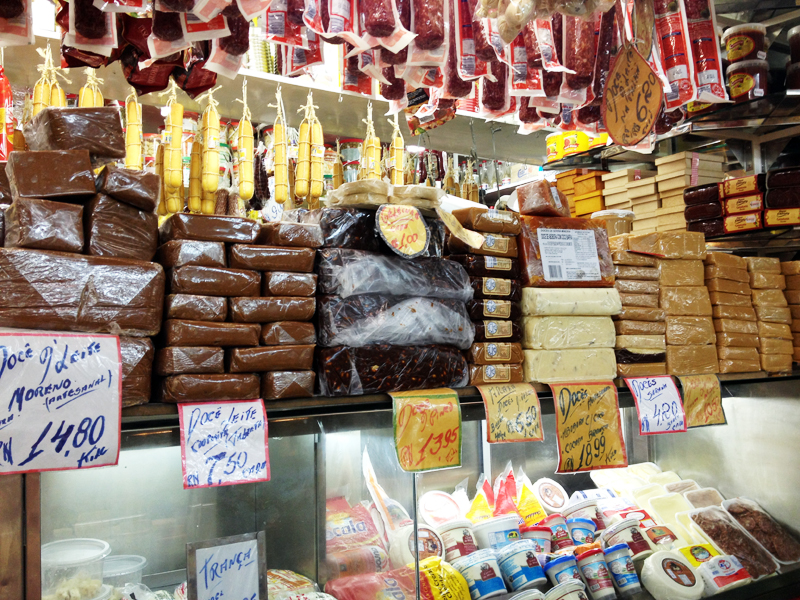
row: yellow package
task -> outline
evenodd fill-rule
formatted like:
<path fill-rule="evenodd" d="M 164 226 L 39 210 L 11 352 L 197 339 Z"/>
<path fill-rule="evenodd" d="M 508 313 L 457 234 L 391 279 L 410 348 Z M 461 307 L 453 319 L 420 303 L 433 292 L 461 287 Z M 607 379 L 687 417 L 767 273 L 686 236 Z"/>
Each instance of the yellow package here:
<path fill-rule="evenodd" d="M 525 522 L 525 526 L 529 527 L 537 524 L 544 519 L 547 515 L 533 491 L 526 482 L 522 488 L 519 500 L 517 504 L 517 509 L 520 515 Z"/>
<path fill-rule="evenodd" d="M 683 554 L 693 567 L 697 568 L 704 562 L 706 562 L 715 556 L 720 555 L 710 544 L 705 543 L 703 544 L 696 544 L 680 548 L 679 551 Z"/>

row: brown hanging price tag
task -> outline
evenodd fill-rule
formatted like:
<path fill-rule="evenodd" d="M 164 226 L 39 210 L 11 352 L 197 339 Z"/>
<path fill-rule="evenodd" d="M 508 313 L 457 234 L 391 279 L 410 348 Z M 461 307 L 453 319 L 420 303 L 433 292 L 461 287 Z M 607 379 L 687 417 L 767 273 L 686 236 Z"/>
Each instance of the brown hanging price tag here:
<path fill-rule="evenodd" d="M 726 419 L 721 400 L 721 391 L 719 379 L 716 375 L 707 375 L 685 376 L 679 377 L 683 391 L 684 404 L 688 428 L 711 425 L 726 424 Z"/>
<path fill-rule="evenodd" d="M 663 97 L 661 85 L 652 69 L 636 49 L 631 45 L 626 45 L 616 58 L 606 81 L 601 108 L 602 108 L 603 122 L 614 142 L 624 146 L 630 146 L 639 142 L 652 130 L 662 105 Z"/>

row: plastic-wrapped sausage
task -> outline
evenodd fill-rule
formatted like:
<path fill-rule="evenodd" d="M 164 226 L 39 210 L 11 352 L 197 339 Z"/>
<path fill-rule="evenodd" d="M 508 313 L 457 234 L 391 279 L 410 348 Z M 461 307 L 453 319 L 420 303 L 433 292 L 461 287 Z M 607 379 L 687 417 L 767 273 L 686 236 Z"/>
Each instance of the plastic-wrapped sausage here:
<path fill-rule="evenodd" d="M 442 46 L 444 42 L 445 29 L 444 16 L 444 0 L 412 0 L 414 11 L 414 31 L 417 35 L 414 42 L 419 50 L 435 50 Z"/>
<path fill-rule="evenodd" d="M 475 54 L 477 58 L 485 62 L 490 63 L 498 61 L 497 53 L 493 46 L 490 43 L 486 35 L 486 32 L 481 20 L 475 20 L 473 23 L 472 29 L 474 37 L 475 49 Z"/>
<path fill-rule="evenodd" d="M 617 42 L 616 35 L 617 30 L 616 23 L 616 10 L 613 6 L 611 9 L 604 13 L 601 18 L 597 46 L 597 57 L 595 63 L 593 83 L 593 92 L 596 100 L 603 96 L 607 76 L 608 76 L 612 54 Z"/>
<path fill-rule="evenodd" d="M 536 107 L 529 105 L 529 99 L 526 97 L 520 97 L 519 102 L 520 107 L 519 110 L 519 118 L 522 123 L 534 123 L 540 120 Z"/>
<path fill-rule="evenodd" d="M 390 66 L 383 69 L 382 73 L 384 77 L 389 83 L 389 85 L 382 83 L 380 85 L 380 95 L 387 100 L 401 100 L 405 94 L 405 81 L 401 78 L 396 78 L 394 67 Z"/>
<path fill-rule="evenodd" d="M 182 38 L 183 34 L 180 17 L 180 13 L 171 13 L 154 10 L 152 22 L 152 32 L 154 36 L 160 40 L 170 42 L 176 41 Z"/>
<path fill-rule="evenodd" d="M 287 0 L 287 18 L 289 22 L 295 25 L 304 25 L 303 18 L 305 10 L 305 0 Z"/>
<path fill-rule="evenodd" d="M 250 24 L 241 14 L 227 18 L 227 24 L 231 33 L 219 41 L 220 48 L 230 55 L 239 56 L 243 55 L 249 48 L 249 38 Z"/>
<path fill-rule="evenodd" d="M 358 67 L 358 55 L 354 55 L 346 59 L 346 67 L 349 74 L 359 76 L 361 72 Z M 355 47 L 346 42 L 344 51 L 346 55 L 351 52 Z"/>
<path fill-rule="evenodd" d="M 456 45 L 458 42 L 455 34 L 456 30 L 456 26 L 454 16 L 451 10 L 450 31 L 450 39 L 447 62 L 445 66 L 445 75 L 444 79 L 445 91 L 446 96 L 452 98 L 463 98 L 469 96 L 472 90 L 472 82 L 463 80 L 459 75 L 458 68 L 458 59 Z"/>
<path fill-rule="evenodd" d="M 491 69 L 496 81 L 492 82 L 485 78 L 482 83 L 482 103 L 485 108 L 494 111 L 502 110 L 506 106 L 506 101 L 508 70 L 508 66 L 500 61 L 491 64 Z"/>
<path fill-rule="evenodd" d="M 564 16 L 564 66 L 575 73 L 566 73 L 566 85 L 573 90 L 580 90 L 586 88 L 592 83 L 592 79 L 595 55 L 594 48 L 594 25 L 593 20 L 587 20 L 580 17 Z"/>
<path fill-rule="evenodd" d="M 98 39 L 104 37 L 107 32 L 106 14 L 94 6 L 92 0 L 73 0 L 74 4 L 73 10 L 75 11 L 74 18 L 76 32 L 82 36 L 89 39 Z"/>
<path fill-rule="evenodd" d="M 323 31 L 327 32 L 329 29 L 330 18 L 329 3 L 332 0 L 319 0 L 319 5 Z M 324 40 L 328 43 L 339 45 L 344 44 L 345 40 L 340 37 L 337 36 L 333 37 L 329 37 Z"/>
<path fill-rule="evenodd" d="M 366 32 L 373 37 L 385 37 L 391 35 L 394 31 L 396 26 L 392 4 L 392 0 L 361 0 L 359 3 L 359 10 L 363 12 L 365 20 L 364 25 Z"/>
<path fill-rule="evenodd" d="M 404 48 L 397 52 L 392 52 L 385 49 L 381 49 L 381 59 L 388 65 L 406 64 L 408 49 Z M 410 20 L 411 0 L 396 0 L 396 6 L 402 27 L 407 30 L 411 30 Z M 322 0 L 324 4 L 328 0 Z"/>
<path fill-rule="evenodd" d="M 161 0 L 161 5 L 165 8 L 175 12 L 191 12 L 193 9 L 195 4 L 195 0 Z M 231 5 L 236 7 L 236 1 Z"/>
<path fill-rule="evenodd" d="M 542 84 L 545 95 L 549 97 L 557 96 L 561 87 L 563 74 L 560 72 L 548 71 L 544 70 L 542 73 Z M 557 58 L 560 64 L 562 60 L 563 17 L 559 14 L 554 14 L 551 19 L 553 42 L 556 49 Z"/>
<path fill-rule="evenodd" d="M 530 69 L 542 69 L 542 57 L 535 31 L 535 20 L 531 19 L 525 26 L 522 32 L 527 58 L 527 67 Z"/>
<path fill-rule="evenodd" d="M 0 18 L 9 19 L 13 19 L 22 15 L 25 9 L 25 3 L 21 0 L 3 0 L 0 4 Z"/>

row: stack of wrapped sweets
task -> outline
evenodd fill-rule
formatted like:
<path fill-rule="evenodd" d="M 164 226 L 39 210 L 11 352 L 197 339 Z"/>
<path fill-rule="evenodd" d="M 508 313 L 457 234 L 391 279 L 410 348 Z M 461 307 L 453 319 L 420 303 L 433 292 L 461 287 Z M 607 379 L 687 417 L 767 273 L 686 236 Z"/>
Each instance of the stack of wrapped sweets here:
<path fill-rule="evenodd" d="M 604 185 L 601 177 L 607 174 L 607 171 L 592 171 L 584 175 L 574 177 L 574 195 L 573 200 L 575 216 L 582 217 L 589 217 L 593 212 L 597 212 L 605 209 L 603 194 Z"/>
<path fill-rule="evenodd" d="M 380 227 L 382 213 L 401 203 L 408 217 L 408 206 L 431 205 L 418 201 L 426 188 L 417 193 L 414 186 L 406 186 L 402 196 L 390 196 L 377 186 L 368 204 L 378 209 L 350 209 L 346 212 L 330 212 L 341 208 L 310 212 L 304 220 L 318 221 L 322 227 L 325 247 L 318 251 L 318 342 L 316 365 L 320 393 L 327 396 L 355 395 L 440 387 L 463 387 L 469 383 L 469 369 L 462 352 L 471 349 L 475 333 L 465 303 L 473 298 L 472 281 L 460 263 L 442 258 L 446 242 L 444 223 L 434 216 L 415 221 L 427 242 L 416 256 L 410 258 L 393 249 L 387 241 L 387 229 Z M 356 203 L 355 192 L 363 182 L 355 182 L 342 185 L 334 196 L 344 205 Z M 515 238 L 501 238 L 512 242 L 515 249 Z"/>
<path fill-rule="evenodd" d="M 708 237 L 752 231 L 763 228 L 763 214 L 765 183 L 765 174 L 758 174 L 737 178 L 724 180 L 718 184 L 718 193 L 722 208 L 723 216 L 696 221 L 691 230 L 702 232 Z M 702 212 L 703 208 L 696 208 L 696 212 Z M 707 211 L 711 209 L 706 203 Z"/>
<path fill-rule="evenodd" d="M 763 218 L 765 228 L 791 226 L 800 225 L 800 167 L 786 167 L 771 170 L 767 173 L 766 178 L 765 208 Z"/>
<path fill-rule="evenodd" d="M 161 225 L 161 243 L 157 258 L 167 271 L 168 291 L 161 348 L 156 352 L 155 373 L 163 378 L 159 387 L 161 400 L 165 402 L 262 398 L 277 399 L 312 396 L 315 376 L 312 367 L 316 335 L 312 321 L 315 311 L 316 276 L 312 273 L 317 245 L 321 244 L 320 226 L 285 222 L 260 225 L 254 221 L 236 217 L 188 214 L 174 214 Z"/>
<path fill-rule="evenodd" d="M 655 171 L 636 168 L 637 169 L 625 169 L 603 174 L 601 178 L 603 185 L 602 193 L 605 207 L 612 210 L 629 210 L 632 205 L 627 193 L 627 184 L 643 179 L 651 177 L 655 175 Z"/>
<path fill-rule="evenodd" d="M 614 275 L 605 222 L 597 219 L 590 220 L 564 217 L 563 205 L 555 192 L 543 181 L 517 189 L 521 216 L 521 230 L 519 238 L 522 297 L 524 364 L 524 381 L 545 383 L 608 380 L 616 377 L 616 364 L 614 356 L 615 331 L 611 316 L 621 311 L 620 293 L 614 288 Z"/>
<path fill-rule="evenodd" d="M 784 293 L 787 300 L 792 321 L 790 326 L 793 338 L 793 362 L 800 362 L 800 261 L 788 261 L 786 262 L 781 262 L 781 271 L 786 279 L 786 289 Z"/>
<path fill-rule="evenodd" d="M 626 186 L 626 193 L 627 197 L 630 202 L 630 208 L 634 213 L 636 218 L 633 224 L 632 231 L 639 233 L 645 233 L 657 230 L 657 211 L 661 206 L 660 196 L 657 190 L 656 178 L 652 176 L 628 182 Z"/>
<path fill-rule="evenodd" d="M 657 210 L 658 224 L 658 231 L 686 230 L 688 221 L 685 216 L 683 199 L 684 191 L 688 186 L 715 185 L 724 178 L 725 158 L 721 156 L 688 152 L 682 152 L 673 155 L 656 159 L 655 163 L 658 170 L 656 178 L 662 206 Z"/>
<path fill-rule="evenodd" d="M 750 280 L 745 259 L 735 255 L 719 252 L 709 252 L 704 262 L 705 266 L 704 275 L 705 281 L 711 300 L 720 372 L 725 373 L 756 372 L 761 370 L 758 348 L 759 344 L 757 317 L 752 305 Z"/>
<path fill-rule="evenodd" d="M 746 257 L 753 304 L 757 317 L 761 370 L 772 373 L 791 371 L 793 358 L 793 337 L 791 329 L 792 317 L 784 291 L 786 287 L 786 278 L 782 273 L 779 259 L 771 257 Z"/>
<path fill-rule="evenodd" d="M 719 368 L 716 350 L 709 293 L 704 283 L 702 261 L 706 256 L 705 242 L 702 234 L 687 232 L 660 232 L 648 234 L 631 234 L 627 240 L 629 252 L 651 255 L 658 258 L 659 308 L 664 311 L 667 375 L 687 375 L 717 373 Z"/>
<path fill-rule="evenodd" d="M 68 109 L 46 108 L 26 125 L 25 132 L 30 151 L 13 152 L 4 166 L 6 176 L 0 184 L 2 201 L 13 199 L 4 216 L 5 230 L 4 249 L 0 251 L 0 279 L 5 291 L 0 302 L 0 324 L 11 327 L 119 334 L 122 363 L 122 407 L 148 403 L 151 393 L 151 372 L 154 350 L 150 337 L 159 333 L 164 293 L 164 270 L 152 261 L 158 242 L 156 207 L 159 200 L 160 181 L 158 176 L 139 171 L 116 168 L 112 163 L 125 155 L 124 136 L 116 107 Z"/>
<path fill-rule="evenodd" d="M 469 275 L 474 295 L 466 306 L 476 330 L 476 338 L 469 350 L 468 355 L 471 385 L 494 383 L 518 383 L 523 381 L 523 355 L 518 324 L 520 315 L 519 304 L 521 296 L 516 240 L 514 236 L 514 252 L 507 251 L 500 255 L 492 250 L 498 246 L 496 242 L 470 253 L 450 254 L 449 259 L 462 265 Z M 466 208 L 453 211 L 453 215 L 464 227 L 482 234 L 488 238 L 499 235 L 516 236 L 520 230 L 519 215 L 513 212 L 478 208 Z M 464 243 L 452 236 L 448 244 L 452 247 L 460 247 Z"/>
<path fill-rule="evenodd" d="M 653 256 L 632 253 L 628 249 L 629 233 L 610 238 L 611 255 L 615 271 L 615 287 L 620 293 L 622 311 L 614 317 L 616 334 L 615 351 L 618 377 L 632 376 L 665 375 L 666 371 L 665 311 L 659 307 L 659 280 L 658 259 Z"/>

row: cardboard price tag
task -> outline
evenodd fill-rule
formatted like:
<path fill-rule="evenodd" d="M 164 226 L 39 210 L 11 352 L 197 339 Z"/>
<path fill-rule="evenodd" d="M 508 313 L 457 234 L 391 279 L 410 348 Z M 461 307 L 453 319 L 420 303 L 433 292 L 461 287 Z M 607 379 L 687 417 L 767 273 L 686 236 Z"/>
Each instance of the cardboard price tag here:
<path fill-rule="evenodd" d="M 270 469 L 268 443 L 268 427 L 265 409 L 262 400 L 185 403 L 178 404 L 180 428 L 184 489 L 221 486 L 264 481 L 270 481 Z"/>
<path fill-rule="evenodd" d="M 408 258 L 412 258 L 418 256 L 424 252 L 428 245 L 428 231 L 421 213 L 418 208 L 407 205 L 381 205 L 376 212 L 376 222 L 380 234 L 383 239 L 392 249 L 395 253 Z"/>
<path fill-rule="evenodd" d="M 550 384 L 555 405 L 557 438 L 559 453 L 558 473 L 569 473 L 606 468 L 628 466 L 627 455 L 624 443 L 616 388 L 611 381 L 591 383 Z"/>
<path fill-rule="evenodd" d="M 0 474 L 97 467 L 117 464 L 120 444 L 122 369 L 118 336 L 95 334 L 31 333 L 5 333 L 0 333 Z"/>
<path fill-rule="evenodd" d="M 683 432 L 687 431 L 686 418 L 680 394 L 671 376 L 654 376 L 650 377 L 624 378 L 624 380 L 633 395 L 637 410 L 640 431 L 640 435 L 650 435 L 667 433 Z"/>
<path fill-rule="evenodd" d="M 393 421 L 396 453 L 401 467 L 406 472 L 417 472 L 461 466 L 461 413 L 457 394 L 448 388 L 390 393 L 394 406 Z"/>
<path fill-rule="evenodd" d="M 727 423 L 721 400 L 721 391 L 718 376 L 709 374 L 705 375 L 683 376 L 679 377 L 683 391 L 684 405 L 688 428 L 711 425 L 718 425 Z"/>
<path fill-rule="evenodd" d="M 541 422 L 541 412 L 539 400 L 535 390 L 529 383 L 484 385 L 478 387 L 484 402 L 487 418 L 487 442 L 492 443 L 543 441 L 544 437 Z"/>

